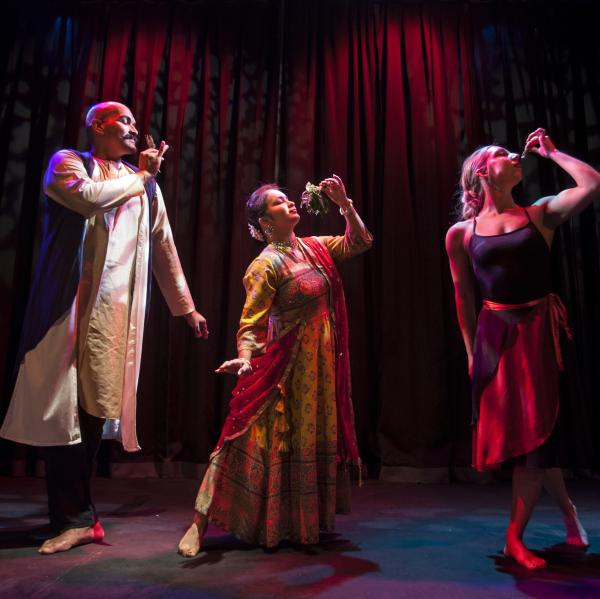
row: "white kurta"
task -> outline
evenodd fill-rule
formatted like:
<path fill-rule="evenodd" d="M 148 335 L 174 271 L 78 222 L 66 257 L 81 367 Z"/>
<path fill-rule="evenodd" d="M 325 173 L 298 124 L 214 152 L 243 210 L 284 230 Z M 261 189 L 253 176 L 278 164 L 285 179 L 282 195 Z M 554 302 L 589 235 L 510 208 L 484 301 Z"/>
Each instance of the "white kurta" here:
<path fill-rule="evenodd" d="M 44 180 L 44 190 L 51 199 L 86 217 L 82 270 L 76 297 L 69 311 L 52 326 L 36 347 L 26 353 L 19 370 L 13 396 L 0 435 L 11 440 L 37 446 L 70 445 L 81 441 L 78 419 L 78 402 L 85 411 L 95 416 L 121 421 L 120 436 L 125 449 L 132 452 L 139 449 L 136 431 L 136 393 L 140 366 L 146 302 L 150 234 L 153 241 L 153 270 L 173 316 L 187 314 L 195 309 L 176 251 L 161 192 L 158 186 L 153 206 L 153 228 L 149 232 L 148 203 L 142 177 L 124 164 L 94 159 L 94 168 L 90 179 L 79 156 L 68 150 L 61 150 L 51 158 Z"/>

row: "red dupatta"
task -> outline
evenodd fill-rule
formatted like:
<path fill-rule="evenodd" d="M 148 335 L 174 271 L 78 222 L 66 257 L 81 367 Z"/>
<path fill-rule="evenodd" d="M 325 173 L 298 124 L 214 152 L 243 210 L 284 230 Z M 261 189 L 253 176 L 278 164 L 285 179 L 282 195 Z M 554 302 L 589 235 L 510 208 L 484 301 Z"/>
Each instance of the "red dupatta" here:
<path fill-rule="evenodd" d="M 360 465 L 360 461 L 354 425 L 354 415 L 351 397 L 350 373 L 348 343 L 348 323 L 344 292 L 341 278 L 333 260 L 325 246 L 315 238 L 311 237 L 301 239 L 312 251 L 319 264 L 323 269 L 330 283 L 332 307 L 334 312 L 335 342 L 336 398 L 338 441 L 337 457 L 339 461 Z"/>
<path fill-rule="evenodd" d="M 299 326 L 295 327 L 276 341 L 270 344 L 265 353 L 251 360 L 252 370 L 249 374 L 240 377 L 236 386 L 233 391 L 229 407 L 229 413 L 223 427 L 219 441 L 211 455 L 211 459 L 219 452 L 227 441 L 233 440 L 246 432 L 268 404 L 268 400 L 273 397 L 275 391 L 280 385 L 294 356 Z"/>

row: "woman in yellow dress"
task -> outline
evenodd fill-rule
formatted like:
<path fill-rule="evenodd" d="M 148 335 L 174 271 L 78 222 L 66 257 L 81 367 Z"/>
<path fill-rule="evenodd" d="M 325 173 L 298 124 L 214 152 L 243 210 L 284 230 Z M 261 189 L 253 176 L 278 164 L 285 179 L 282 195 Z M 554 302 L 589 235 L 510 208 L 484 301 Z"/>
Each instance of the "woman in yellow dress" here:
<path fill-rule="evenodd" d="M 230 411 L 196 498 L 194 521 L 179 543 L 179 553 L 189 558 L 201 550 L 202 538 L 209 521 L 246 542 L 272 547 L 285 540 L 306 544 L 317 543 L 320 531 L 333 531 L 336 506 L 349 505 L 348 486 L 338 479 L 348 471 L 338 465 L 359 464 L 350 394 L 346 311 L 340 277 L 334 263 L 363 252 L 371 246 L 372 238 L 347 196 L 342 180 L 335 175 L 320 182 L 323 193 L 338 206 L 346 221 L 345 235 L 299 238 L 293 232 L 300 219 L 295 204 L 275 185 L 262 185 L 247 200 L 248 225 L 252 236 L 268 244 L 249 266 L 244 277 L 246 299 L 237 336 L 238 358 L 224 362 L 215 372 L 237 374 L 239 378 L 230 403 Z"/>

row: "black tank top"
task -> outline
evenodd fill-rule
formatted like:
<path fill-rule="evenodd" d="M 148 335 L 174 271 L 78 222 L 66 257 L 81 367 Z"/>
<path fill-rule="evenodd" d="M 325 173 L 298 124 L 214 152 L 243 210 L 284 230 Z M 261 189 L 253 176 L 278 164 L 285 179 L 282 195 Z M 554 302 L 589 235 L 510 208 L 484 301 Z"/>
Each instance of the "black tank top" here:
<path fill-rule="evenodd" d="M 479 285 L 482 299 L 503 303 L 523 303 L 540 298 L 550 293 L 552 289 L 551 274 L 550 251 L 547 243 L 538 229 L 531 219 L 528 211 L 524 209 L 528 219 L 527 224 L 513 231 L 495 235 L 481 236 L 476 233 L 476 218 L 473 219 L 473 230 L 469 245 L 469 250 L 474 273 Z"/>

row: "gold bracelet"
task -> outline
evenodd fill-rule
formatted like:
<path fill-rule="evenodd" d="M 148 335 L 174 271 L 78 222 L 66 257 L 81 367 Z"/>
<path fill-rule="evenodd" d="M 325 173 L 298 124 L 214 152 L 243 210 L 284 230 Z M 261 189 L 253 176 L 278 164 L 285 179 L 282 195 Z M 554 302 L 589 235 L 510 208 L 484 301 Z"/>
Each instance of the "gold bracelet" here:
<path fill-rule="evenodd" d="M 342 216 L 346 216 L 349 210 L 349 209 L 353 207 L 353 201 L 350 199 L 347 200 L 348 203 L 346 207 L 347 208 L 344 208 L 340 207 L 339 211 Z"/>

